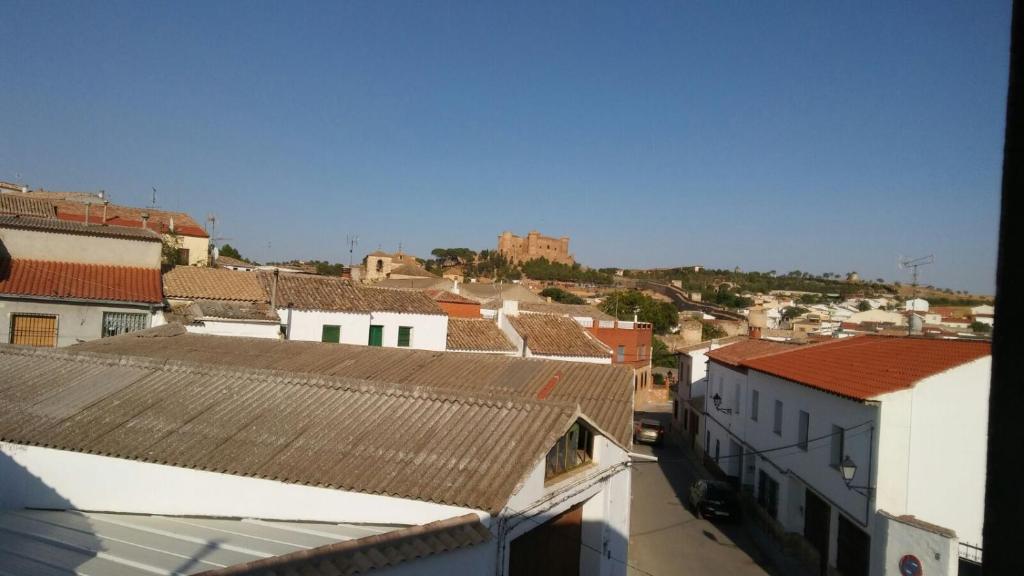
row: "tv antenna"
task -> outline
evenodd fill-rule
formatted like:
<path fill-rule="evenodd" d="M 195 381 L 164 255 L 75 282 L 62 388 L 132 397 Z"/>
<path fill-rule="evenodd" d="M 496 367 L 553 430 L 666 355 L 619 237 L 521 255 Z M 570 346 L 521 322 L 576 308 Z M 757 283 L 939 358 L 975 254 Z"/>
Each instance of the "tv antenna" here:
<path fill-rule="evenodd" d="M 912 269 L 912 286 L 911 313 L 916 312 L 916 307 L 918 280 L 918 271 L 919 267 L 929 265 L 934 263 L 934 255 L 930 255 L 918 258 L 901 258 L 899 261 L 899 267 L 901 270 Z M 913 320 L 911 317 L 908 321 L 908 334 L 912 333 Z"/>
<path fill-rule="evenodd" d="M 351 269 L 353 265 L 353 258 L 354 248 L 358 245 L 359 241 L 358 235 L 347 235 L 346 242 L 349 248 L 349 268 Z"/>
<path fill-rule="evenodd" d="M 152 187 L 151 206 L 151 208 L 156 208 L 157 204 L 157 189 L 156 187 Z"/>

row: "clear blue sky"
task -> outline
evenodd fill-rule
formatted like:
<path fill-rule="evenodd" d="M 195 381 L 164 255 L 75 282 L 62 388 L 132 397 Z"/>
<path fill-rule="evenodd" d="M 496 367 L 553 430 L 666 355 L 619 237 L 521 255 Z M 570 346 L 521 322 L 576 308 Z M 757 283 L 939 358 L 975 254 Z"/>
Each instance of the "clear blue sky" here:
<path fill-rule="evenodd" d="M 399 246 L 423 256 L 435 247 L 493 248 L 501 229 L 570 235 L 577 259 L 588 265 L 637 267 L 700 263 L 713 267 L 834 272 L 907 280 L 894 266 L 898 255 L 936 254 L 936 264 L 921 273 L 924 283 L 983 292 L 993 291 L 1009 40 L 1010 0 L 946 2 L 460 2 L 332 2 L 321 5 L 260 2 L 0 2 L 3 38 L 0 44 L 0 178 L 56 190 L 107 190 L 117 203 L 146 204 L 155 185 L 162 207 L 219 216 L 219 231 L 245 254 L 258 259 L 313 258 L 347 261 L 346 234 L 360 235 L 359 253 Z"/>

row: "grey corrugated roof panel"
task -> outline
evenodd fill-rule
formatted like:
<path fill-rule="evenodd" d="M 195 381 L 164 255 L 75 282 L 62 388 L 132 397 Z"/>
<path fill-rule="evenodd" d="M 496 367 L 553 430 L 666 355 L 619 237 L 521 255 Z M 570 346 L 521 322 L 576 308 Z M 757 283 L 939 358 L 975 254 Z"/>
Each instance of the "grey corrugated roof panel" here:
<path fill-rule="evenodd" d="M 253 477 L 437 502 L 495 512 L 503 507 L 516 486 L 545 453 L 577 411 L 575 403 L 432 388 L 415 383 L 372 382 L 347 377 L 208 365 L 187 361 L 5 346 L 0 347 L 0 440 Z M 504 446 L 500 454 L 492 449 L 494 444 Z"/>
<path fill-rule="evenodd" d="M 0 215 L 0 228 L 20 229 L 44 232 L 119 238 L 132 240 L 161 242 L 161 236 L 152 229 L 105 225 L 89 225 L 82 223 L 54 218 L 42 218 L 18 215 Z"/>
<path fill-rule="evenodd" d="M 480 395 L 505 394 L 532 399 L 557 374 L 562 375 L 548 396 L 552 400 L 579 403 L 582 411 L 604 429 L 614 434 L 620 443 L 628 446 L 631 438 L 632 374 L 628 368 L 598 364 L 521 359 L 516 357 L 371 347 L 189 334 L 182 327 L 170 325 L 76 345 L 71 349 L 142 356 L 165 359 L 186 359 L 226 366 L 262 368 L 428 386 Z"/>
<path fill-rule="evenodd" d="M 308 574 L 316 576 L 336 574 L 334 566 L 352 565 L 353 556 L 371 560 L 363 565 L 365 570 L 374 570 L 489 541 L 491 535 L 475 515 L 461 516 L 420 526 L 340 524 L 244 519 L 180 517 L 56 510 L 0 510 L 0 573 L 42 575 L 74 573 L 135 576 L 154 573 L 211 574 Z"/>

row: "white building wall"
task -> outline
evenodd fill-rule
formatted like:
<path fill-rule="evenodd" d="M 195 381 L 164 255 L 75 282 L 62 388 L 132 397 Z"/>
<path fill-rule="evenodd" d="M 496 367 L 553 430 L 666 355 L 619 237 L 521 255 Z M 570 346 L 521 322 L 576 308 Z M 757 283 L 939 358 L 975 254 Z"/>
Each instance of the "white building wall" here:
<path fill-rule="evenodd" d="M 954 530 L 960 541 L 982 546 L 987 451 L 988 412 L 991 366 L 991 357 L 986 357 L 923 380 L 913 388 L 910 418 L 910 451 L 906 466 L 907 503 L 905 513 Z"/>
<path fill-rule="evenodd" d="M 932 530 L 924 529 L 920 526 L 892 516 L 884 511 L 878 511 L 874 522 L 876 537 L 872 539 L 869 572 L 870 576 L 882 576 L 899 573 L 900 560 L 907 555 L 913 555 L 921 562 L 922 574 L 929 576 L 956 576 L 958 572 L 958 538 Z M 919 520 L 928 521 L 924 517 Z"/>
<path fill-rule="evenodd" d="M 15 229 L 0 229 L 0 242 L 14 259 L 31 259 L 49 261 L 63 261 L 87 264 L 96 264 L 148 268 L 159 268 L 161 263 L 161 250 L 162 244 L 158 241 L 135 240 L 77 234 L 68 234 Z"/>
<path fill-rule="evenodd" d="M 186 330 L 191 333 L 224 336 L 249 337 L 273 339 L 282 339 L 280 325 L 276 323 L 271 324 L 256 322 L 230 321 L 217 321 L 205 320 L 199 325 L 195 324 L 185 325 Z"/>
<path fill-rule="evenodd" d="M 154 325 L 149 305 L 109 305 L 97 303 L 73 303 L 54 301 L 0 297 L 0 343 L 10 343 L 12 315 L 18 314 L 57 315 L 57 346 L 62 347 L 102 338 L 103 312 L 143 314 L 145 317 L 144 326 L 148 328 Z"/>
<path fill-rule="evenodd" d="M 476 510 L 412 500 L 285 483 L 270 480 L 224 474 L 40 447 L 33 447 L 0 442 L 0 508 L 67 508 L 131 513 L 259 518 L 264 519 L 396 524 L 421 524 L 473 512 L 489 523 L 489 514 Z"/>
<path fill-rule="evenodd" d="M 456 574 L 475 575 L 489 575 L 496 574 L 495 568 L 497 555 L 497 541 L 493 540 L 467 548 L 445 552 L 424 558 L 419 558 L 401 563 L 396 566 L 373 570 L 374 576 L 451 576 Z"/>
<path fill-rule="evenodd" d="M 400 326 L 407 326 L 412 328 L 410 348 L 415 349 L 445 351 L 447 336 L 447 315 L 408 314 L 384 312 L 359 313 L 293 310 L 290 340 L 321 342 L 323 325 L 335 325 L 342 326 L 339 343 L 368 346 L 370 325 L 384 325 L 383 338 L 383 347 L 397 347 L 398 331 Z M 288 323 L 288 309 L 279 307 L 278 313 L 284 324 Z"/>

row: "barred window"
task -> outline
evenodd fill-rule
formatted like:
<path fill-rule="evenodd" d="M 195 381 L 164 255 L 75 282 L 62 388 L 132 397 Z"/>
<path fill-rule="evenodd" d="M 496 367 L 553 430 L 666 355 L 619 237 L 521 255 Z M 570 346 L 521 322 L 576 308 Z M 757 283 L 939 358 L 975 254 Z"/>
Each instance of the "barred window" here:
<path fill-rule="evenodd" d="M 104 312 L 103 315 L 102 337 L 108 337 L 145 329 L 148 328 L 147 314 L 141 313 L 109 312 Z"/>

